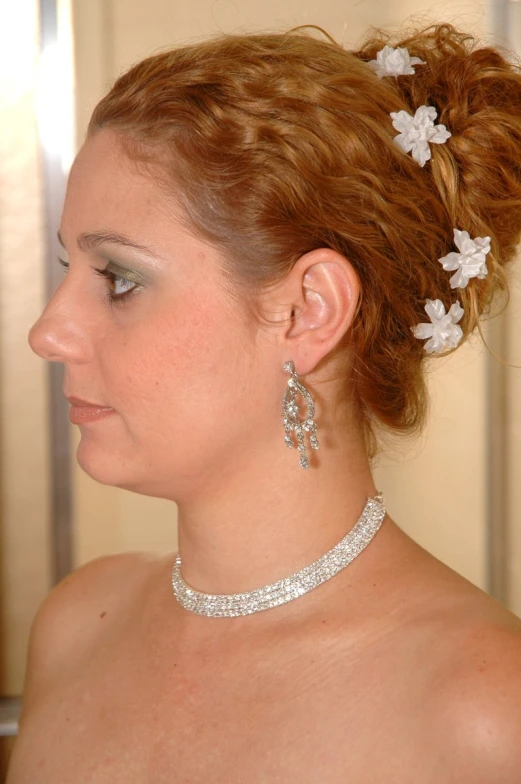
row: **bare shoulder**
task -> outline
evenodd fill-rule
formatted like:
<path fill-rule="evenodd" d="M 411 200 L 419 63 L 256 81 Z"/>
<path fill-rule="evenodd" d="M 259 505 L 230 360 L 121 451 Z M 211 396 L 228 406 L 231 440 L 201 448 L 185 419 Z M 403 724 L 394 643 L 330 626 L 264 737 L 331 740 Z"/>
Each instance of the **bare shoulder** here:
<path fill-rule="evenodd" d="M 414 544 L 409 553 L 412 565 L 411 579 L 405 582 L 409 594 L 414 587 L 421 598 L 411 615 L 412 625 L 418 631 L 414 638 L 418 646 L 417 666 L 427 675 L 423 715 L 426 721 L 424 736 L 429 748 L 443 749 L 444 781 L 482 784 L 519 784 L 521 768 L 521 620 L 492 596 Z"/>
<path fill-rule="evenodd" d="M 161 557 L 155 554 L 135 551 L 126 553 L 105 555 L 96 558 L 76 568 L 58 583 L 50 592 L 40 606 L 35 616 L 32 627 L 32 637 L 37 638 L 41 632 L 54 641 L 63 645 L 74 644 L 77 639 L 96 632 L 96 620 L 109 616 L 139 590 L 150 576 Z"/>
<path fill-rule="evenodd" d="M 423 754 L 425 761 L 443 749 L 443 780 L 449 782 L 471 782 L 477 784 L 519 784 L 521 777 L 521 620 L 496 599 L 433 556 L 403 534 L 393 529 L 395 549 L 399 560 L 391 565 L 402 577 L 399 590 L 389 616 L 396 616 L 401 622 L 397 630 L 403 635 L 405 648 L 400 648 L 403 660 L 413 665 L 409 677 L 411 688 L 421 683 L 423 735 L 426 744 Z M 407 654 L 412 645 L 415 652 L 410 659 Z M 398 612 L 402 602 L 405 611 Z"/>
<path fill-rule="evenodd" d="M 53 588 L 42 604 L 56 605 L 76 600 L 95 603 L 100 599 L 110 598 L 112 602 L 124 598 L 130 588 L 142 583 L 164 556 L 160 554 L 138 551 L 132 551 L 123 553 L 103 555 L 95 558 L 74 569 Z"/>
<path fill-rule="evenodd" d="M 47 685 L 55 678 L 60 678 L 66 668 L 74 666 L 83 652 L 123 613 L 132 599 L 143 593 L 146 582 L 150 580 L 165 556 L 137 551 L 125 553 L 100 556 L 76 568 L 58 583 L 48 594 L 38 608 L 31 625 L 27 654 L 21 722 L 28 705 L 40 687 Z"/>
<path fill-rule="evenodd" d="M 520 781 L 521 761 L 521 748 L 519 741 L 521 734 L 521 624 L 489 621 L 475 626 L 460 636 L 457 646 L 452 646 L 444 665 L 439 670 L 429 697 L 432 735 L 439 746 L 446 749 L 451 781 L 471 781 L 475 784 L 514 784 Z"/>

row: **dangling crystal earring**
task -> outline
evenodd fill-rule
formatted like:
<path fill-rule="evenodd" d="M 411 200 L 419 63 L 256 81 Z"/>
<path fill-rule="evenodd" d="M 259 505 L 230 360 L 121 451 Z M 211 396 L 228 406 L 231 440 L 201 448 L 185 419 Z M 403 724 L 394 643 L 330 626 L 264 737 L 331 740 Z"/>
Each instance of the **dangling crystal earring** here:
<path fill-rule="evenodd" d="M 300 455 L 300 465 L 305 469 L 309 468 L 304 441 L 304 431 L 310 432 L 310 444 L 312 449 L 318 450 L 319 444 L 316 436 L 317 426 L 313 419 L 315 411 L 314 401 L 311 395 L 304 385 L 299 381 L 293 361 L 284 362 L 283 369 L 291 375 L 287 382 L 288 386 L 284 393 L 282 403 L 282 414 L 285 432 L 285 443 L 290 448 L 294 448 L 295 444 L 290 434 L 293 429 L 296 433 L 297 444 Z M 299 406 L 296 399 L 299 392 L 307 406 L 306 418 L 302 422 L 296 418 L 299 411 Z"/>

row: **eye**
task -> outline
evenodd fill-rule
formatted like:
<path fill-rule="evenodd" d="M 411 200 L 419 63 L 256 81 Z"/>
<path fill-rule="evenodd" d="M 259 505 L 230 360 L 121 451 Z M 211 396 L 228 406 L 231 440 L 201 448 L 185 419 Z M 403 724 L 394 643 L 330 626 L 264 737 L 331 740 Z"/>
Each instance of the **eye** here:
<path fill-rule="evenodd" d="M 118 284 L 120 281 L 125 286 L 129 286 L 131 287 L 119 293 L 114 293 L 109 287 L 108 295 L 108 299 L 111 304 L 119 304 L 135 291 L 137 288 L 141 287 L 137 284 L 106 269 L 92 268 L 95 273 L 109 281 L 109 286 Z"/>
<path fill-rule="evenodd" d="M 99 276 L 104 278 L 109 281 L 110 284 L 114 285 L 121 283 L 125 286 L 131 286 L 131 288 L 119 293 L 114 293 L 109 288 L 107 300 L 111 304 L 119 304 L 136 291 L 142 287 L 138 284 L 114 273 L 107 269 L 100 269 L 92 267 L 93 271 Z M 68 271 L 70 263 L 62 259 L 58 258 L 59 263 Z"/>

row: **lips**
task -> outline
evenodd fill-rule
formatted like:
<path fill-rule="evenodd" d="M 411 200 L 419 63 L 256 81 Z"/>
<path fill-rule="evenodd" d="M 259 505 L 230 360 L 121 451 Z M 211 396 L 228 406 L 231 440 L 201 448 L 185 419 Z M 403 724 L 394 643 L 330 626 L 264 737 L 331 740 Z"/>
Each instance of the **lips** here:
<path fill-rule="evenodd" d="M 106 410 L 110 408 L 99 403 L 95 403 L 84 400 L 71 395 L 66 397 L 73 406 L 82 407 L 89 407 L 99 409 L 104 409 Z"/>

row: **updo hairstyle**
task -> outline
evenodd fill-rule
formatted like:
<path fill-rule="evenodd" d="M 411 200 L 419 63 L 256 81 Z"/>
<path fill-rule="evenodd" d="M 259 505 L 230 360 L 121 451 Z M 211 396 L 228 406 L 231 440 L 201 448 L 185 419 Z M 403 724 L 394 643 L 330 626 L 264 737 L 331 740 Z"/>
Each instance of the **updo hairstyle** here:
<path fill-rule="evenodd" d="M 360 280 L 361 295 L 352 326 L 334 352 L 341 368 L 340 397 L 355 407 L 371 459 L 377 452 L 376 428 L 408 434 L 421 432 L 428 412 L 424 343 L 412 334 L 411 327 L 427 320 L 424 308 L 427 298 L 440 298 L 447 308 L 458 298 L 465 312 L 461 324 L 465 342 L 490 308 L 494 294 L 509 293 L 503 266 L 513 258 L 521 230 L 521 76 L 518 66 L 500 52 L 445 24 L 431 27 L 397 41 L 378 30 L 355 52 L 302 28 L 285 34 L 220 35 L 207 41 L 164 51 L 142 60 L 120 76 L 94 110 L 87 132 L 91 135 L 106 127 L 118 132 L 131 159 L 147 163 L 178 205 L 192 231 L 222 251 L 223 271 L 239 298 L 254 308 L 257 293 L 282 280 L 300 256 L 321 246 L 336 250 L 350 260 Z M 445 144 L 431 144 L 432 158 L 423 168 L 396 145 L 390 112 L 405 110 L 413 114 L 420 105 L 431 105 L 452 135 Z M 491 251 L 487 257 L 488 275 L 455 292 L 438 258 L 453 250 L 453 228 L 469 231 L 471 237 L 491 236 Z M 367 64 L 385 44 L 403 47 L 426 62 L 413 75 L 379 78 Z"/>

